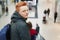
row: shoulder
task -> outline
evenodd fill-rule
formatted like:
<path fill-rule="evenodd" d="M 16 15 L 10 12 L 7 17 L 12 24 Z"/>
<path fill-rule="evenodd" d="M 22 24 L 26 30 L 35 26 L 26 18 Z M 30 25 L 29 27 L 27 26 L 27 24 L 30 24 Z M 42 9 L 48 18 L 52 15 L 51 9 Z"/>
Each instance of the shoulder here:
<path fill-rule="evenodd" d="M 14 24 L 18 27 L 22 27 L 20 28 L 25 27 L 28 25 L 26 23 L 22 21 L 19 21 Z"/>
<path fill-rule="evenodd" d="M 16 25 L 16 29 L 20 31 L 24 30 L 28 30 L 28 27 L 26 23 L 22 22 L 17 22 Z"/>
<path fill-rule="evenodd" d="M 25 21 L 20 20 L 16 22 L 16 24 L 25 25 L 27 24 L 24 22 Z"/>

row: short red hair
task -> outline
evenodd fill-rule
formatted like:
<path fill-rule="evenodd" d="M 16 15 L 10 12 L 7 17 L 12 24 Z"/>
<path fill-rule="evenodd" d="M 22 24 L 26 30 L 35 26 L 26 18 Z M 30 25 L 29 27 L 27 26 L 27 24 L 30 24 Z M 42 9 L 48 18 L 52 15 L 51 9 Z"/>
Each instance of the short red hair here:
<path fill-rule="evenodd" d="M 19 12 L 19 8 L 22 6 L 26 6 L 28 4 L 26 2 L 22 1 L 20 3 L 19 1 L 16 5 L 16 11 Z"/>

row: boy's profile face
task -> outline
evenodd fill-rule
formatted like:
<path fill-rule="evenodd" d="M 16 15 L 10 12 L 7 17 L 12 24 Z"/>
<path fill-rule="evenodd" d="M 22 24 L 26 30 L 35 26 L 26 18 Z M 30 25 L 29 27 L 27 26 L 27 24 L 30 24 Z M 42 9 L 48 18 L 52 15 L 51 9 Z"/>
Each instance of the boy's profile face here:
<path fill-rule="evenodd" d="M 19 13 L 22 17 L 27 18 L 28 18 L 28 6 L 21 6 L 19 9 Z"/>

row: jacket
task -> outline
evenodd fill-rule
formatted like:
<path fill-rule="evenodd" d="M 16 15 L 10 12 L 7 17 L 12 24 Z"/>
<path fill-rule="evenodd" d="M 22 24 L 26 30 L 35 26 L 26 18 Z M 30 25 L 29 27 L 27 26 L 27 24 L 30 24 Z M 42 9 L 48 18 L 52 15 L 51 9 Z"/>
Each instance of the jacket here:
<path fill-rule="evenodd" d="M 12 16 L 11 19 L 11 40 L 31 40 L 31 38 L 28 27 L 26 23 L 26 19 L 25 19 L 20 15 L 19 14 L 19 13 L 15 11 Z"/>

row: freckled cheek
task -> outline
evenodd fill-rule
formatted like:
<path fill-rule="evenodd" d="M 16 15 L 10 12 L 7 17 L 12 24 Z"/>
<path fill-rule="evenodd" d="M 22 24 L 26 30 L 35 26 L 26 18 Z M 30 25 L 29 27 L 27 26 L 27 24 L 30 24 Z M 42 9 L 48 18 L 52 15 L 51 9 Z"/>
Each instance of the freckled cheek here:
<path fill-rule="evenodd" d="M 29 14 L 25 12 L 23 12 L 23 16 L 24 14 L 25 16 Z"/>
<path fill-rule="evenodd" d="M 26 13 L 23 12 L 22 15 L 25 16 L 26 16 Z"/>

